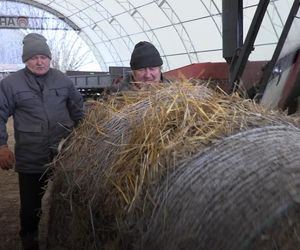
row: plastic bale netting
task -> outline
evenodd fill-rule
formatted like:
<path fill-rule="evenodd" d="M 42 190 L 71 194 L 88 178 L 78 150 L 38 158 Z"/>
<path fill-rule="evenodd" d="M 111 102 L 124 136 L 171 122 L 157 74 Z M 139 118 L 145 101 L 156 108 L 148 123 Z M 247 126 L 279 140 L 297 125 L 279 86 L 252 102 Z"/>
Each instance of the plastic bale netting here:
<path fill-rule="evenodd" d="M 115 201 L 114 193 L 102 196 L 101 192 L 95 193 L 98 190 L 105 190 L 112 184 L 110 179 L 111 169 L 109 168 L 118 157 L 118 153 L 128 143 L 131 132 L 138 125 L 143 123 L 145 110 L 150 109 L 150 105 L 159 101 L 170 102 L 174 102 L 172 95 L 173 90 L 165 89 L 161 89 L 150 101 L 148 92 L 138 94 L 133 92 L 123 96 L 112 98 L 112 100 L 105 102 L 94 102 L 89 104 L 90 108 L 86 118 L 79 128 L 72 134 L 72 138 L 64 149 L 64 151 L 54 163 L 55 180 L 51 188 L 52 192 L 48 242 L 49 248 L 53 248 L 59 245 L 59 248 L 67 248 L 72 247 L 79 248 L 90 248 L 94 245 L 98 248 L 98 243 L 104 241 L 98 238 L 102 235 L 94 232 L 95 228 L 101 227 L 101 232 L 109 232 L 110 235 L 115 229 L 105 227 L 110 227 L 111 217 L 115 216 L 111 206 L 105 207 L 106 211 L 101 209 L 102 203 L 114 205 Z M 195 88 L 188 85 L 183 88 L 176 88 L 179 94 L 193 96 L 200 99 L 208 95 L 209 90 L 201 86 Z M 94 225 L 99 222 L 100 226 Z M 97 213 L 101 210 L 101 214 Z"/>
<path fill-rule="evenodd" d="M 228 137 L 204 151 L 195 155 L 176 169 L 165 183 L 159 187 L 157 201 L 161 204 L 153 213 L 149 223 L 148 230 L 135 249 L 191 249 L 232 250 L 255 249 L 265 250 L 278 249 L 300 249 L 300 209 L 299 205 L 300 199 L 300 130 L 287 126 L 274 126 L 253 129 Z"/>
<path fill-rule="evenodd" d="M 293 120 L 280 113 L 265 110 L 251 101 L 243 99 L 235 95 L 229 96 L 210 89 L 203 85 L 199 86 L 194 86 L 187 83 L 179 83 L 167 87 L 154 89 L 145 93 L 131 94 L 127 93 L 104 102 L 96 102 L 89 110 L 85 119 L 64 144 L 62 151 L 54 163 L 54 173 L 51 200 L 48 245 L 50 249 L 129 249 L 135 246 L 149 229 L 148 225 L 150 217 L 159 204 L 155 199 L 162 183 L 168 182 L 170 176 L 181 164 L 189 159 L 195 154 L 231 135 L 257 127 L 284 125 L 293 127 Z"/>

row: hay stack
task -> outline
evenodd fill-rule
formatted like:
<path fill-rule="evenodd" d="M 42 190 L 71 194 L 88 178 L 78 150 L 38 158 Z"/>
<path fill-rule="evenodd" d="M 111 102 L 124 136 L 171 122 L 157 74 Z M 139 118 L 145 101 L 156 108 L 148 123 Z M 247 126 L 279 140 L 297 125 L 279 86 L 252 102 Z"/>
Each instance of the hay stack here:
<path fill-rule="evenodd" d="M 292 121 L 283 115 L 273 112 L 264 110 L 250 101 L 241 99 L 237 96 L 227 96 L 221 93 L 210 90 L 204 86 L 193 86 L 186 83 L 182 83 L 144 93 L 128 94 L 111 99 L 107 102 L 97 103 L 90 110 L 85 120 L 69 139 L 55 164 L 55 168 L 49 230 L 49 245 L 51 249 L 59 243 L 59 248 L 76 249 L 127 249 L 132 247 L 138 242 L 143 243 L 142 237 L 145 231 L 150 232 L 148 227 L 149 217 L 164 198 L 155 199 L 161 193 L 160 188 L 163 183 L 170 183 L 169 177 L 175 170 L 184 166 L 183 162 L 217 142 L 231 135 L 254 128 L 275 125 L 285 125 L 293 128 Z"/>

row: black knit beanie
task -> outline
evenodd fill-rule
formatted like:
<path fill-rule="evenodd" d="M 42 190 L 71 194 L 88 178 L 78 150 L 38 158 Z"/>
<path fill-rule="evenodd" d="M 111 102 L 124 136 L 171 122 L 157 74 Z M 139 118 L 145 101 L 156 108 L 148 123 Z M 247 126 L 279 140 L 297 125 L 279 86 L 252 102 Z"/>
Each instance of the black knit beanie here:
<path fill-rule="evenodd" d="M 160 66 L 164 63 L 163 62 L 160 55 L 158 50 L 156 49 L 154 45 L 150 43 L 145 41 L 141 41 L 135 45 L 134 49 L 131 56 L 130 65 L 132 70 L 135 70 L 148 67 L 155 67 Z"/>
<path fill-rule="evenodd" d="M 23 50 L 22 59 L 23 63 L 25 62 L 32 57 L 36 55 L 44 55 L 51 59 L 51 52 L 46 42 L 47 40 L 45 37 L 39 34 L 35 33 L 31 33 L 27 35 L 26 35 L 23 40 Z"/>

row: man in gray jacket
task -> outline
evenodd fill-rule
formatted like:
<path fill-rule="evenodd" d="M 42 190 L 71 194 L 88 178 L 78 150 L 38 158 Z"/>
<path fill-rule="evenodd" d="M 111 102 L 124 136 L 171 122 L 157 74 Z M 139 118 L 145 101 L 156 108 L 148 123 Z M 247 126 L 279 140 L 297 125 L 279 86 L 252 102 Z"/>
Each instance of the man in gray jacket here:
<path fill-rule="evenodd" d="M 46 184 L 47 178 L 45 174 L 47 167 L 55 155 L 57 147 L 61 139 L 69 134 L 72 129 L 83 117 L 83 101 L 81 95 L 75 88 L 71 80 L 61 72 L 50 67 L 51 53 L 45 39 L 42 35 L 35 33 L 31 33 L 26 35 L 23 41 L 23 50 L 22 59 L 26 67 L 3 79 L 0 83 L 0 167 L 3 169 L 11 169 L 15 164 L 15 171 L 18 172 L 19 180 L 20 201 L 21 205 L 20 210 L 20 234 L 24 249 L 38 249 L 38 226 L 40 218 L 41 202 L 44 193 L 43 188 Z M 8 149 L 7 142 L 8 137 L 6 129 L 6 124 L 9 116 L 13 116 L 15 136 L 15 155 Z"/>

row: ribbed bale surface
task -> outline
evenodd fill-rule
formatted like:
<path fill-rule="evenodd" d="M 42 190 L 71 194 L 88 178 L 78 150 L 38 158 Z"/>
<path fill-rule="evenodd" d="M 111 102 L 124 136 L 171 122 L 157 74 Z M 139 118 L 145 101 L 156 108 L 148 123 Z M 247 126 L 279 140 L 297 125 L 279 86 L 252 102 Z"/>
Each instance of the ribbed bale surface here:
<path fill-rule="evenodd" d="M 157 249 L 173 250 L 180 249 L 240 250 L 247 249 L 300 249 L 300 241 L 298 236 L 300 228 L 300 211 L 299 207 L 300 197 L 300 130 L 292 127 L 273 126 L 249 130 L 227 138 L 203 152 L 195 155 L 189 160 L 180 165 L 165 183 L 159 187 L 157 200 L 160 205 L 153 213 L 147 231 L 144 235 L 141 244 L 137 244 L 136 249 L 152 250 Z"/>
<path fill-rule="evenodd" d="M 59 158 L 55 163 L 55 179 L 52 189 L 50 216 L 48 244 L 50 248 L 63 248 L 86 249 L 98 249 L 102 247 L 103 237 L 108 241 L 107 235 L 111 235 L 113 239 L 119 237 L 114 235 L 120 226 L 118 220 L 128 210 L 128 200 L 120 204 L 120 196 L 123 196 L 122 191 L 118 186 L 117 180 L 121 174 L 116 173 L 112 166 L 116 163 L 130 142 L 132 136 L 137 129 L 143 128 L 145 121 L 152 111 L 160 108 L 158 104 L 164 104 L 163 109 L 171 106 L 176 102 L 182 102 L 187 98 L 201 100 L 211 96 L 211 91 L 206 86 L 196 86 L 186 85 L 181 87 L 177 86 L 160 89 L 159 91 L 139 93 L 128 93 L 124 96 L 118 97 L 108 104 L 94 102 L 83 124 L 72 136 Z M 124 165 L 129 170 L 138 164 L 134 161 L 132 167 L 129 159 Z M 133 188 L 130 183 L 124 185 L 129 185 L 128 190 Z M 174 96 L 175 92 L 178 96 Z"/>
<path fill-rule="evenodd" d="M 226 96 L 222 94 L 213 92 L 204 86 L 193 86 L 181 84 L 144 94 L 140 92 L 136 97 L 125 95 L 113 103 L 94 103 L 82 125 L 72 134 L 55 164 L 55 173 L 53 187 L 49 231 L 49 246 L 70 249 L 128 249 L 140 242 L 144 231 L 148 229 L 149 217 L 160 203 L 152 199 L 156 194 L 161 192 L 160 183 L 164 180 L 172 184 L 173 180 L 169 180 L 169 175 L 180 165 L 196 153 L 233 134 L 253 128 L 271 125 L 285 125 L 293 127 L 290 119 L 275 112 L 267 112 L 250 101 L 242 99 L 236 96 Z"/>

